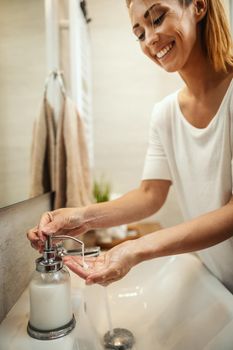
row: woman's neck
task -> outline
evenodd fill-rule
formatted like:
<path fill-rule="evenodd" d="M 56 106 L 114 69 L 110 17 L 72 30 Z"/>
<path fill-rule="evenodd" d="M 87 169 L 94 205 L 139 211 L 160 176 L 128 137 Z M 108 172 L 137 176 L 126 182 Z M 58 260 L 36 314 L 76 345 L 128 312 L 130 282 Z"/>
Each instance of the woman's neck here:
<path fill-rule="evenodd" d="M 179 73 L 181 77 L 185 83 L 188 93 L 195 97 L 195 98 L 200 99 L 205 98 L 209 91 L 213 90 L 222 83 L 227 85 L 233 77 L 233 72 L 232 68 L 229 72 L 220 71 L 222 72 L 216 72 L 209 62 L 206 64 L 200 64 L 195 66 L 190 69 L 185 70 Z"/>
<path fill-rule="evenodd" d="M 230 73 L 224 71 L 216 72 L 212 64 L 207 56 L 203 51 L 199 45 L 194 49 L 188 61 L 184 67 L 179 71 L 179 74 L 185 83 L 188 90 L 190 94 L 191 94 L 197 98 L 201 98 L 201 97 L 206 95 L 210 89 L 215 88 L 219 84 L 225 80 L 230 78 L 232 75 L 232 68 Z"/>

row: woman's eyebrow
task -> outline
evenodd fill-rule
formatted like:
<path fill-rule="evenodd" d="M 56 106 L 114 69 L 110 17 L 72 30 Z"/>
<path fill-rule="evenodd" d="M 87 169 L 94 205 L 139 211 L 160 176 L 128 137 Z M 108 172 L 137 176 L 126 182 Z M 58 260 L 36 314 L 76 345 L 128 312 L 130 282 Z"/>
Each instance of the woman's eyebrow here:
<path fill-rule="evenodd" d="M 149 15 L 152 10 L 156 7 L 162 5 L 159 3 L 154 3 L 153 5 L 152 3 L 152 7 L 151 5 L 144 14 L 144 18 L 146 19 Z"/>
<path fill-rule="evenodd" d="M 148 8 L 144 14 L 144 18 L 146 19 L 149 15 L 152 10 L 156 7 L 162 5 L 159 3 L 155 3 L 153 4 Z M 133 26 L 133 30 L 141 25 L 138 24 L 140 23 L 137 23 Z"/>

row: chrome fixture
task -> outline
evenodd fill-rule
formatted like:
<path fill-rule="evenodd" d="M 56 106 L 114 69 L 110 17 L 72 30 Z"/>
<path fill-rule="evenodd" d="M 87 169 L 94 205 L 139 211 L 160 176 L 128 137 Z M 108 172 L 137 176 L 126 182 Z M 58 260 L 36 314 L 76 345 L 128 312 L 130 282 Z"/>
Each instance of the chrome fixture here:
<path fill-rule="evenodd" d="M 135 343 L 135 340 L 133 335 L 129 330 L 122 328 L 115 328 L 111 331 L 108 331 L 104 336 L 104 345 L 105 349 L 124 350 L 132 350 Z"/>

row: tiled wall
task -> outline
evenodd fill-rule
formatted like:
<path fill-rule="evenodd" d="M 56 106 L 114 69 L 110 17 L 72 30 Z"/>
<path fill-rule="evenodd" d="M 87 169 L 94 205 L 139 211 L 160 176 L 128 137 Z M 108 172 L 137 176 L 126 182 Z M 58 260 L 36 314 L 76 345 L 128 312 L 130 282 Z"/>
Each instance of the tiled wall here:
<path fill-rule="evenodd" d="M 26 237 L 26 233 L 28 229 L 36 225 L 42 213 L 50 209 L 50 194 L 46 194 L 2 209 L 0 209 L 0 322 L 15 303 L 25 288 L 29 281 L 31 274 L 35 268 L 34 261 L 38 254 L 35 250 L 31 248 L 30 244 Z"/>

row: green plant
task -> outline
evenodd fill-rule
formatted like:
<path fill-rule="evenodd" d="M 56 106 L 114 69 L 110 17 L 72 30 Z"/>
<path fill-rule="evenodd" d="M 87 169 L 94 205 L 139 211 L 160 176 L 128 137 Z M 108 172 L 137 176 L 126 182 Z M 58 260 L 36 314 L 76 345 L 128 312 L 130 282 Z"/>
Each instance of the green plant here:
<path fill-rule="evenodd" d="M 110 198 L 110 193 L 111 189 L 110 184 L 102 179 L 99 181 L 95 180 L 93 186 L 93 195 L 97 203 L 102 202 L 108 201 Z"/>

